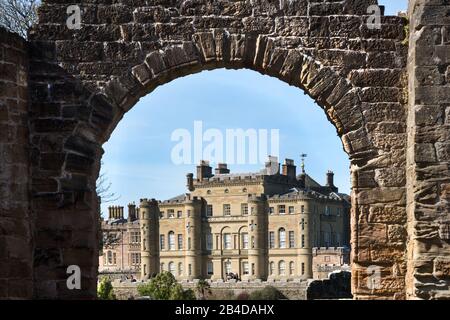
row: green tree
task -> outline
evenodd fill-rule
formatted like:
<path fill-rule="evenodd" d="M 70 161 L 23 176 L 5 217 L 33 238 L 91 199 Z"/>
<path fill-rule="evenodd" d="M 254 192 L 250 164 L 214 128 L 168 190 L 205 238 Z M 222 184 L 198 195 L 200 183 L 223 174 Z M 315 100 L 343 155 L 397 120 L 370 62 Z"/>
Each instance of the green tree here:
<path fill-rule="evenodd" d="M 187 300 L 192 298 L 192 292 L 184 291 L 182 287 L 176 280 L 174 276 L 169 272 L 163 271 L 155 277 L 151 279 L 149 283 L 143 284 L 138 286 L 138 291 L 139 295 L 144 296 L 149 296 L 156 300 Z"/>
<path fill-rule="evenodd" d="M 205 279 L 200 279 L 196 286 L 196 291 L 198 294 L 200 298 L 200 300 L 206 300 L 207 295 L 211 294 L 210 285 Z"/>
<path fill-rule="evenodd" d="M 107 278 L 103 278 L 100 282 L 97 289 L 97 295 L 98 299 L 103 300 L 116 300 L 116 298 L 111 281 Z"/>
<path fill-rule="evenodd" d="M 260 290 L 254 291 L 250 294 L 249 299 L 252 300 L 275 300 L 286 299 L 286 297 L 277 289 L 271 286 L 267 286 Z"/>

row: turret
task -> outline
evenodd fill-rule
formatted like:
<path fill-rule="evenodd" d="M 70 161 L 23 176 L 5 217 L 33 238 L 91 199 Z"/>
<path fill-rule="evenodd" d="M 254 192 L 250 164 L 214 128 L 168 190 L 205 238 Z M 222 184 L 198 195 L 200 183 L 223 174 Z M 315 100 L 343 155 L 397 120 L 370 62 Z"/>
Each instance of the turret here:
<path fill-rule="evenodd" d="M 248 259 L 250 270 L 249 278 L 253 280 L 256 279 L 267 279 L 267 273 L 268 258 L 267 253 L 267 241 L 266 236 L 268 227 L 266 209 L 266 199 L 264 195 L 259 196 L 250 196 L 248 200 L 249 204 L 248 226 L 249 240 Z"/>
<path fill-rule="evenodd" d="M 202 236 L 201 223 L 201 217 L 202 201 L 196 197 L 192 197 L 188 194 L 185 203 L 185 237 L 186 241 L 185 270 L 185 278 L 191 280 L 200 278 L 202 274 L 201 265 L 201 240 Z"/>
<path fill-rule="evenodd" d="M 312 254 L 314 227 L 313 217 L 312 217 L 310 204 L 309 202 L 305 202 L 301 204 L 303 208 L 300 214 L 300 218 L 298 227 L 299 233 L 299 245 L 297 250 L 297 254 L 298 276 L 304 279 L 308 279 L 313 277 L 312 270 Z"/>
<path fill-rule="evenodd" d="M 159 272 L 159 211 L 158 202 L 154 199 L 149 200 L 145 199 L 141 199 L 139 208 L 141 232 L 141 279 L 147 279 Z"/>

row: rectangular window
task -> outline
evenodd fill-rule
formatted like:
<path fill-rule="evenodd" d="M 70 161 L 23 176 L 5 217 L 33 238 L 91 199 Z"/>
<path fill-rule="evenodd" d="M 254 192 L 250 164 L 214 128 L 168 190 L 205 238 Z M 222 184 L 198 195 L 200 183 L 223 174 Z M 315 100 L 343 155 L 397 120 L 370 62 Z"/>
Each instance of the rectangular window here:
<path fill-rule="evenodd" d="M 342 212 L 342 208 L 337 208 L 336 212 L 337 210 L 337 216 L 341 216 Z"/>
<path fill-rule="evenodd" d="M 188 250 L 191 250 L 191 239 L 189 236 L 188 241 Z"/>
<path fill-rule="evenodd" d="M 290 248 L 294 248 L 295 247 L 294 232 L 295 231 L 289 231 L 289 246 Z"/>
<path fill-rule="evenodd" d="M 177 218 L 182 218 L 182 211 L 177 211 Z"/>
<path fill-rule="evenodd" d="M 113 264 L 116 265 L 117 263 L 116 257 L 116 253 L 113 253 Z"/>
<path fill-rule="evenodd" d="M 133 243 L 140 243 L 140 232 L 131 232 L 130 237 L 130 242 Z"/>
<path fill-rule="evenodd" d="M 330 262 L 330 256 L 325 256 L 324 258 L 324 262 Z"/>
<path fill-rule="evenodd" d="M 272 215 L 273 215 L 275 210 L 274 211 L 274 207 L 269 207 L 269 214 Z"/>
<path fill-rule="evenodd" d="M 294 214 L 294 206 L 289 206 L 289 214 Z"/>
<path fill-rule="evenodd" d="M 248 215 L 248 204 L 246 203 L 242 203 L 241 206 L 241 214 L 244 215 Z"/>
<path fill-rule="evenodd" d="M 230 204 L 224 204 L 223 207 L 223 212 L 224 216 L 230 216 L 231 214 L 231 208 Z"/>
<path fill-rule="evenodd" d="M 280 215 L 284 215 L 286 213 L 286 209 L 285 205 L 279 205 L 278 208 L 278 212 Z"/>
<path fill-rule="evenodd" d="M 168 218 L 173 218 L 175 217 L 175 213 L 174 209 L 168 209 Z"/>
<path fill-rule="evenodd" d="M 231 234 L 224 234 L 224 249 L 228 250 L 232 249 L 232 245 L 231 241 L 232 239 Z"/>
<path fill-rule="evenodd" d="M 275 248 L 275 233 L 273 232 L 269 232 L 269 248 Z"/>
<path fill-rule="evenodd" d="M 183 236 L 182 234 L 178 234 L 178 250 L 182 250 L 183 248 Z"/>
<path fill-rule="evenodd" d="M 210 233 L 206 235 L 206 249 L 208 250 L 212 250 L 213 248 L 213 235 Z"/>
<path fill-rule="evenodd" d="M 187 212 L 187 217 L 190 217 L 191 215 L 191 210 L 188 209 Z"/>
<path fill-rule="evenodd" d="M 165 212 L 164 211 L 160 211 L 160 218 L 165 218 Z"/>
<path fill-rule="evenodd" d="M 304 248 L 305 246 L 305 235 L 302 235 L 301 238 L 301 247 Z"/>
<path fill-rule="evenodd" d="M 211 205 L 207 205 L 207 209 L 206 214 L 207 217 L 212 217 L 213 215 L 213 206 Z"/>
<path fill-rule="evenodd" d="M 331 210 L 329 206 L 326 206 L 325 209 L 325 215 L 328 216 L 331 214 Z"/>
<path fill-rule="evenodd" d="M 212 261 L 208 261 L 207 264 L 207 274 L 209 275 L 213 275 L 214 271 L 213 270 L 213 263 Z"/>
<path fill-rule="evenodd" d="M 305 220 L 303 217 L 301 220 L 301 230 L 304 231 L 305 229 Z"/>
<path fill-rule="evenodd" d="M 305 263 L 302 263 L 301 266 L 301 274 L 304 275 L 305 273 Z"/>
<path fill-rule="evenodd" d="M 192 274 L 192 266 L 190 263 L 188 266 L 188 271 L 190 277 Z"/>
<path fill-rule="evenodd" d="M 248 275 L 249 273 L 249 263 L 247 262 L 243 262 L 243 273 L 244 275 Z"/>
<path fill-rule="evenodd" d="M 244 249 L 248 249 L 249 245 L 249 240 L 248 233 L 243 233 L 242 236 L 242 248 Z"/>
<path fill-rule="evenodd" d="M 164 235 L 160 235 L 160 249 L 163 250 L 165 249 L 165 239 Z"/>
<path fill-rule="evenodd" d="M 305 206 L 303 205 L 301 205 L 301 213 L 304 213 L 305 211 Z"/>

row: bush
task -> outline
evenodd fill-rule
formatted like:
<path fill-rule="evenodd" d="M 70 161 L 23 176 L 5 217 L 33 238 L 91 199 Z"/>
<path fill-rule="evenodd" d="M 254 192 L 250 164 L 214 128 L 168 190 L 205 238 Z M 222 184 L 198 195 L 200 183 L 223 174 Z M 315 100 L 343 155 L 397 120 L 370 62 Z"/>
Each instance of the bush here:
<path fill-rule="evenodd" d="M 174 276 L 169 272 L 164 271 L 160 273 L 151 279 L 149 283 L 139 285 L 137 289 L 140 296 L 148 296 L 156 300 L 192 300 L 192 297 L 195 296 L 191 290 L 184 291 L 182 287 L 176 280 Z"/>
<path fill-rule="evenodd" d="M 250 296 L 248 292 L 244 291 L 240 293 L 239 293 L 236 298 L 236 300 L 249 300 Z"/>
<path fill-rule="evenodd" d="M 111 281 L 107 278 L 103 278 L 98 285 L 97 291 L 97 295 L 98 299 L 103 300 L 116 300 L 116 297 L 114 293 L 113 288 Z"/>
<path fill-rule="evenodd" d="M 286 297 L 277 289 L 271 286 L 267 286 L 261 290 L 257 290 L 252 292 L 249 297 L 250 300 L 275 300 L 286 299 Z"/>

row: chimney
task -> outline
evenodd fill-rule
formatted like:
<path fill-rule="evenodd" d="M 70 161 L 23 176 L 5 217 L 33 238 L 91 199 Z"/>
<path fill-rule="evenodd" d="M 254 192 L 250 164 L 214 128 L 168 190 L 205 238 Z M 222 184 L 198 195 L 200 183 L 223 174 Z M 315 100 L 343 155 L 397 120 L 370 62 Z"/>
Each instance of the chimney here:
<path fill-rule="evenodd" d="M 137 216 L 136 215 L 136 205 L 134 203 L 130 203 L 129 205 L 128 203 L 128 222 L 130 222 L 135 221 Z"/>
<path fill-rule="evenodd" d="M 265 163 L 265 167 L 266 175 L 275 175 L 279 173 L 280 169 L 280 165 L 278 161 L 278 158 L 273 156 L 269 156 L 269 158 L 267 162 Z"/>
<path fill-rule="evenodd" d="M 216 167 L 215 172 L 216 176 L 218 174 L 229 174 L 230 172 L 231 171 L 227 168 L 227 164 L 225 163 L 219 163 L 217 169 Z"/>
<path fill-rule="evenodd" d="M 294 163 L 294 160 L 290 159 L 285 159 L 285 162 L 282 167 L 282 174 L 286 176 L 290 179 L 296 179 L 296 167 Z"/>
<path fill-rule="evenodd" d="M 200 181 L 204 181 L 202 180 L 208 178 L 212 177 L 212 169 L 210 166 L 208 161 L 202 160 L 201 161 L 199 166 L 197 166 L 197 179 Z"/>
<path fill-rule="evenodd" d="M 188 173 L 186 176 L 187 185 L 187 189 L 192 192 L 193 190 L 194 192 L 194 184 L 193 177 L 193 173 Z"/>
<path fill-rule="evenodd" d="M 109 206 L 108 209 L 108 220 L 112 220 L 113 218 L 113 207 Z"/>
<path fill-rule="evenodd" d="M 334 186 L 334 174 L 333 172 L 329 170 L 326 174 L 326 187 L 330 188 L 332 191 L 337 192 L 338 190 L 339 189 Z"/>

